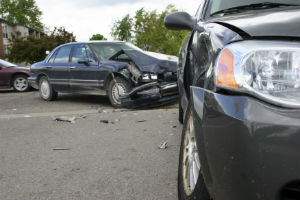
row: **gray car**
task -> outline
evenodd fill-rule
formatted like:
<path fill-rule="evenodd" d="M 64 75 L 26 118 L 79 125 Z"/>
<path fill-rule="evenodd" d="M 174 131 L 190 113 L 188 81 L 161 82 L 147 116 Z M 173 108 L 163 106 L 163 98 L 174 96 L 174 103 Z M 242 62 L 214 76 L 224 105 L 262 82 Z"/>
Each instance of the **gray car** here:
<path fill-rule="evenodd" d="M 179 199 L 188 200 L 194 199 L 203 200 L 253 200 L 300 199 L 300 42 L 300 12 L 298 0 L 272 0 L 267 2 L 263 0 L 202 0 L 195 18 L 184 12 L 173 13 L 165 18 L 165 25 L 171 29 L 191 31 L 182 44 L 181 51 L 179 56 L 178 83 L 180 97 L 179 110 L 179 121 L 184 122 L 178 172 L 178 189 Z"/>

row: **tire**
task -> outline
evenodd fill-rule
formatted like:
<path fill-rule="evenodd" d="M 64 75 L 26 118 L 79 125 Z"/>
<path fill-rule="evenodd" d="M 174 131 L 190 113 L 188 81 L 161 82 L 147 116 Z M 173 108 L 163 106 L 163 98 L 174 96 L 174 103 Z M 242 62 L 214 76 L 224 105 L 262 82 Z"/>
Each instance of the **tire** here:
<path fill-rule="evenodd" d="M 178 178 L 178 194 L 179 200 L 192 200 L 196 199 L 203 200 L 209 200 L 211 199 L 205 184 L 201 170 L 201 167 L 196 140 L 194 137 L 196 132 L 192 131 L 190 127 L 194 127 L 193 124 L 193 114 L 189 105 L 187 115 L 184 123 L 181 142 L 180 153 L 179 157 Z M 189 178 L 186 174 L 190 174 L 187 166 L 194 166 L 195 171 L 198 171 L 198 173 L 191 173 L 195 176 L 192 177 L 198 177 L 193 179 Z M 190 163 L 194 163 L 196 165 L 191 165 Z M 191 180 L 198 180 L 196 181 L 189 181 Z M 194 162 L 189 161 L 193 160 Z M 187 159 L 192 158 L 194 159 Z"/>
<path fill-rule="evenodd" d="M 184 116 L 182 107 L 180 101 L 179 102 L 179 110 L 178 114 L 179 112 L 178 116 L 178 120 L 182 125 L 183 123 L 184 118 L 183 120 L 183 118 Z"/>
<path fill-rule="evenodd" d="M 123 94 L 129 92 L 131 89 L 132 88 L 129 82 L 123 78 L 118 76 L 116 77 L 110 81 L 107 91 L 109 99 L 112 105 L 113 106 L 117 108 L 121 108 L 122 106 L 122 105 L 119 99 L 119 94 Z"/>
<path fill-rule="evenodd" d="M 47 77 L 44 76 L 40 78 L 39 83 L 39 90 L 41 99 L 42 99 L 46 101 L 52 101 L 56 99 L 58 94 L 56 91 L 54 91 L 52 87 L 47 78 Z"/>
<path fill-rule="evenodd" d="M 28 82 L 27 77 L 26 75 L 16 75 L 13 79 L 13 84 L 12 84 L 15 91 L 19 92 L 23 92 L 27 91 L 30 87 Z"/>

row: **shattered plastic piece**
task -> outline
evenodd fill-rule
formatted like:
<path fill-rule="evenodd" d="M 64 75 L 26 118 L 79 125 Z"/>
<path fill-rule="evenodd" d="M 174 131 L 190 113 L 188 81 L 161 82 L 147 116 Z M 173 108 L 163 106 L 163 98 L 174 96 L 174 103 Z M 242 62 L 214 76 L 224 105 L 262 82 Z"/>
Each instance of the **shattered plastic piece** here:
<path fill-rule="evenodd" d="M 139 123 L 140 123 L 148 121 L 146 120 L 138 120 L 140 121 L 135 121 Z"/>
<path fill-rule="evenodd" d="M 29 115 L 25 115 L 24 118 L 30 118 L 33 117 Z"/>
<path fill-rule="evenodd" d="M 159 149 L 166 149 L 167 147 L 167 142 L 163 142 L 159 145 Z"/>
<path fill-rule="evenodd" d="M 88 117 L 85 115 L 81 115 L 77 118 L 82 119 L 84 119 Z"/>
<path fill-rule="evenodd" d="M 172 128 L 176 128 L 178 127 L 174 125 Z"/>
<path fill-rule="evenodd" d="M 100 112 L 98 113 L 107 113 L 107 111 L 103 109 L 98 111 Z"/>
<path fill-rule="evenodd" d="M 95 105 L 91 106 L 91 109 L 94 110 L 98 110 L 99 106 L 93 106 Z"/>
<path fill-rule="evenodd" d="M 108 124 L 110 122 L 107 120 L 100 120 L 100 123 L 103 123 Z"/>
<path fill-rule="evenodd" d="M 71 117 L 61 116 L 59 117 L 54 117 L 53 120 L 55 121 L 59 121 L 66 122 L 75 123 L 76 117 Z"/>

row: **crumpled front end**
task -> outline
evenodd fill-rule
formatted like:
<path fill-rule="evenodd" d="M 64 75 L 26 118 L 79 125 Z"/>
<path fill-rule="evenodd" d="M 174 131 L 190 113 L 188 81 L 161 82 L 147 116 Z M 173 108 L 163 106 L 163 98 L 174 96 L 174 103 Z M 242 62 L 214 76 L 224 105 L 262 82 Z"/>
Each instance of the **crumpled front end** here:
<path fill-rule="evenodd" d="M 168 104 L 174 102 L 178 100 L 177 72 L 177 57 L 162 54 L 158 54 L 143 52 L 135 50 L 123 50 L 111 58 L 112 60 L 121 61 L 117 59 L 123 54 L 127 55 L 129 59 L 127 66 L 118 72 L 132 83 L 132 90 L 125 94 L 120 95 L 120 99 L 121 103 L 124 107 L 132 108 L 153 107 Z"/>
<path fill-rule="evenodd" d="M 147 83 L 140 86 L 136 87 L 130 91 L 130 92 L 123 95 L 121 95 L 120 100 L 121 98 L 121 103 L 126 107 L 133 108 L 152 107 L 164 105 L 178 100 L 178 89 L 177 84 L 176 82 L 170 83 L 166 83 L 150 82 L 152 83 Z"/>

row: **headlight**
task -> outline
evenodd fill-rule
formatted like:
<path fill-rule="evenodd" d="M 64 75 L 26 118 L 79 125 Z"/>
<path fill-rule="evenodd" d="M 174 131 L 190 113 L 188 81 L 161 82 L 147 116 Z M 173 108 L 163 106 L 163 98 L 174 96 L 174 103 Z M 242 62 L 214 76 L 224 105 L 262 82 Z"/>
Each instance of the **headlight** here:
<path fill-rule="evenodd" d="M 255 41 L 245 41 L 231 44 L 221 51 L 216 63 L 216 83 L 217 87 L 248 93 L 257 96 L 257 97 L 274 104 L 291 108 L 300 108 L 300 44 L 295 42 Z"/>
<path fill-rule="evenodd" d="M 149 74 L 145 73 L 144 75 L 143 73 L 142 80 L 144 81 L 157 80 L 158 78 L 159 77 L 155 74 Z"/>

